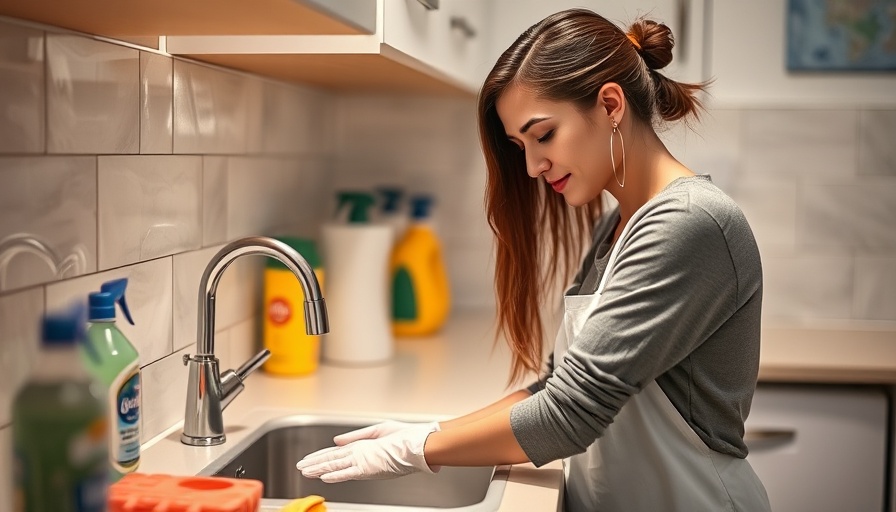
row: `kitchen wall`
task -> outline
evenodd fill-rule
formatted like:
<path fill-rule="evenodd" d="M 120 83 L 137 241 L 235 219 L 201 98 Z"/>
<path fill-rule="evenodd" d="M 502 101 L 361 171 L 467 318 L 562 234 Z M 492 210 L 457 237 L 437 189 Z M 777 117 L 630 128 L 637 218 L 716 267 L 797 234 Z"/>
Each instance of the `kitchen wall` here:
<path fill-rule="evenodd" d="M 15 22 L 0 21 L 0 246 L 13 244 L 18 234 L 40 241 L 75 266 L 58 282 L 48 263 L 29 251 L 0 263 L 0 459 L 10 461 L 10 408 L 14 394 L 36 361 L 41 314 L 84 298 L 108 279 L 129 277 L 128 301 L 137 326 L 118 321 L 141 355 L 143 386 L 143 440 L 150 439 L 182 419 L 187 375 L 180 356 L 194 350 L 199 280 L 206 264 L 225 242 L 245 235 L 293 233 L 313 236 L 327 204 L 319 191 L 325 187 L 332 164 L 334 133 L 334 101 L 331 95 L 174 59 L 149 51 Z M 262 258 L 242 258 L 226 271 L 218 291 L 216 347 L 224 365 L 236 365 L 249 356 L 256 336 Z M 9 472 L 0 481 L 0 509 L 9 510 Z"/>
<path fill-rule="evenodd" d="M 892 325 L 896 320 L 896 233 L 891 224 L 896 215 L 896 146 L 891 143 L 896 130 L 896 108 L 844 108 L 717 106 L 708 99 L 708 112 L 693 127 L 677 124 L 660 132 L 673 154 L 698 173 L 709 173 L 717 184 L 739 203 L 751 224 L 761 250 L 765 275 L 764 321 L 768 324 L 831 326 L 838 325 Z M 493 305 L 491 236 L 482 213 L 484 166 L 478 145 L 474 101 L 427 98 L 357 97 L 337 98 L 339 114 L 337 180 L 341 184 L 390 182 L 409 183 L 411 188 L 434 191 L 439 198 L 436 221 L 447 248 L 453 282 L 462 283 L 462 305 Z"/>
<path fill-rule="evenodd" d="M 697 172 L 711 173 L 717 183 L 739 203 L 751 224 L 758 241 L 762 257 L 765 282 L 763 317 L 765 324 L 832 326 L 845 324 L 892 326 L 896 319 L 896 233 L 891 224 L 896 215 L 896 148 L 892 143 L 892 134 L 896 132 L 896 108 L 844 108 L 778 107 L 713 108 L 712 104 L 702 123 L 692 131 L 679 127 L 665 134 L 672 152 Z"/>

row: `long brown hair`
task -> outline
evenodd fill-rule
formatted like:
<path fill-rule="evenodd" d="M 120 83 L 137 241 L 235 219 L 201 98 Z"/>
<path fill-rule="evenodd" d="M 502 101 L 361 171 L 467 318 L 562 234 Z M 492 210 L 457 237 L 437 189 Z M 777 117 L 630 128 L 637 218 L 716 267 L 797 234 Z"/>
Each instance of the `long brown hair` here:
<path fill-rule="evenodd" d="M 496 109 L 497 100 L 510 85 L 518 84 L 539 97 L 560 102 L 571 102 L 583 112 L 594 106 L 600 88 L 610 81 L 618 84 L 638 121 L 651 125 L 661 120 L 672 121 L 697 114 L 701 106 L 696 94 L 706 85 L 678 83 L 656 72 L 672 60 L 673 36 L 666 25 L 642 18 L 635 21 L 627 34 L 604 18 L 586 9 L 572 9 L 552 15 L 529 28 L 503 53 L 486 79 L 478 98 L 479 133 L 488 171 L 485 199 L 488 222 L 495 235 L 496 247 L 495 288 L 498 306 L 497 321 L 513 352 L 510 382 L 519 381 L 528 372 L 537 372 L 542 362 L 544 342 L 543 321 L 540 311 L 542 302 L 558 277 L 568 278 L 580 255 L 598 213 L 598 199 L 582 208 L 569 207 L 560 194 L 549 194 L 544 181 L 531 179 L 526 172 L 525 154 L 509 141 Z"/>

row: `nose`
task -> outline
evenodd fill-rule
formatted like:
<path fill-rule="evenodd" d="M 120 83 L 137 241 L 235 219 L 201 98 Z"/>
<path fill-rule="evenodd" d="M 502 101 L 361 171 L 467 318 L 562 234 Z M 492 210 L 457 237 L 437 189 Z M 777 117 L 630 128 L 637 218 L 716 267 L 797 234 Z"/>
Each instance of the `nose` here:
<path fill-rule="evenodd" d="M 526 151 L 526 158 L 527 172 L 530 177 L 536 178 L 550 169 L 550 164 L 549 160 L 533 151 Z"/>

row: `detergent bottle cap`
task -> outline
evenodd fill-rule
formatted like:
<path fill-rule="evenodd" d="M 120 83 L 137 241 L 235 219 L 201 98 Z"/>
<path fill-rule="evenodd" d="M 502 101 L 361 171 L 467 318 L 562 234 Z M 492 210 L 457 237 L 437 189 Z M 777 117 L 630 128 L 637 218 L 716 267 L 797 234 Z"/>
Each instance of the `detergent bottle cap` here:
<path fill-rule="evenodd" d="M 308 263 L 313 268 L 317 268 L 321 267 L 321 258 L 317 250 L 316 244 L 313 240 L 305 238 L 286 236 L 275 238 L 298 252 Z M 288 270 L 288 267 L 279 260 L 274 258 L 266 258 L 266 267 L 284 270 Z"/>
<path fill-rule="evenodd" d="M 347 222 L 352 223 L 368 223 L 370 218 L 369 215 L 369 208 L 375 203 L 375 199 L 372 194 L 364 192 L 340 192 L 338 195 L 338 202 L 337 211 L 340 212 L 347 208 L 348 209 Z"/>
<path fill-rule="evenodd" d="M 378 189 L 383 200 L 382 209 L 383 213 L 397 213 L 399 210 L 401 200 L 405 192 L 401 188 L 395 187 L 382 187 Z"/>
<path fill-rule="evenodd" d="M 129 311 L 125 298 L 125 292 L 128 282 L 127 278 L 123 278 L 104 283 L 101 287 L 101 291 L 89 294 L 89 321 L 115 320 L 115 302 L 119 304 L 125 317 L 130 324 L 134 325 L 134 322 Z"/>
<path fill-rule="evenodd" d="M 417 195 L 411 198 L 411 217 L 415 220 L 422 220 L 429 217 L 431 208 L 433 203 L 433 198 L 428 195 Z"/>

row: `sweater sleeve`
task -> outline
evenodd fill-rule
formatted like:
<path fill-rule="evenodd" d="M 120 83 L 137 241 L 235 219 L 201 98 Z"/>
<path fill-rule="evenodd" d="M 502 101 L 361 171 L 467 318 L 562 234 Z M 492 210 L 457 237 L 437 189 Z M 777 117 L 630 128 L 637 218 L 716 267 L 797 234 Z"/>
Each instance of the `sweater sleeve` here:
<path fill-rule="evenodd" d="M 738 289 L 737 278 L 724 231 L 710 214 L 698 206 L 689 205 L 686 196 L 674 195 L 640 216 L 625 239 L 599 303 L 588 315 L 582 330 L 571 343 L 563 361 L 555 361 L 552 373 L 532 396 L 514 405 L 511 412 L 511 424 L 515 437 L 531 461 L 537 466 L 584 451 L 601 435 L 627 400 L 656 378 L 683 360 L 717 329 L 737 309 Z"/>

